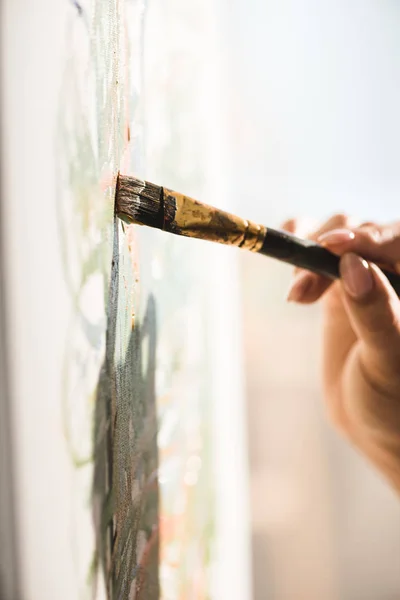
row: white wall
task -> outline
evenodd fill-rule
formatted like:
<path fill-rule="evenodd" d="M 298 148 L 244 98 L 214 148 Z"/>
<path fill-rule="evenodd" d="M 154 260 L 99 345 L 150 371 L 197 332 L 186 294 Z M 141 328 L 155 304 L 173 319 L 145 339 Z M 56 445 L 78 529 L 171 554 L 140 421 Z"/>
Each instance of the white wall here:
<path fill-rule="evenodd" d="M 263 216 L 281 218 L 284 214 L 302 212 L 320 216 L 338 209 L 358 213 L 370 218 L 393 218 L 398 216 L 400 133 L 400 40 L 398 34 L 400 22 L 400 4 L 391 0 L 250 0 L 233 0 L 230 18 L 235 38 L 231 48 L 235 56 L 236 94 L 240 97 L 247 157 L 238 150 L 237 161 L 243 164 L 246 184 L 253 182 L 245 202 Z M 256 197 L 256 184 L 264 190 L 262 201 Z"/>
<path fill-rule="evenodd" d="M 387 0 L 232 0 L 226 22 L 230 45 L 232 184 L 236 192 L 237 205 L 242 214 L 274 226 L 292 215 L 319 219 L 342 210 L 366 220 L 400 219 L 400 3 Z M 368 600 L 397 598 L 400 588 L 400 513 L 398 501 L 381 477 L 327 425 L 319 386 L 320 336 L 318 307 L 286 307 L 284 300 L 292 269 L 258 257 L 243 256 L 243 315 L 245 330 L 253 523 L 255 600 L 320 600 Z"/>

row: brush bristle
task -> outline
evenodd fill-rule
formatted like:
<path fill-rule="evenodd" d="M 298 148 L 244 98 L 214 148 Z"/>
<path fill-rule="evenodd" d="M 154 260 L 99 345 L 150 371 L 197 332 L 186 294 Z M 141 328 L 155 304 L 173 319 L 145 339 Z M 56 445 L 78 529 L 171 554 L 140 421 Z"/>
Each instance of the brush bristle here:
<path fill-rule="evenodd" d="M 116 189 L 115 208 L 117 216 L 123 220 L 130 223 L 137 223 L 151 227 L 162 228 L 164 219 L 163 212 L 163 188 L 146 181 L 123 175 L 119 175 Z"/>

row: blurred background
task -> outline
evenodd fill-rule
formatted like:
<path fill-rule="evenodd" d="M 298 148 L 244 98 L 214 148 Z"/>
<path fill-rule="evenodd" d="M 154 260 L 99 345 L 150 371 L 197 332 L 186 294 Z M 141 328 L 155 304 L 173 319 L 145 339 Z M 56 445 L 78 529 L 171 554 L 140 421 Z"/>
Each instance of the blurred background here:
<path fill-rule="evenodd" d="M 275 227 L 291 215 L 323 219 L 336 212 L 382 221 L 400 218 L 400 160 L 400 3 L 388 0 L 231 0 L 220 14 L 228 41 L 225 67 L 229 82 L 227 127 L 230 137 L 231 159 L 231 186 L 237 207 L 247 216 Z M 318 307 L 287 306 L 284 301 L 292 270 L 261 257 L 241 253 L 242 308 L 244 328 L 249 452 L 251 490 L 254 600 L 393 600 L 400 597 L 400 511 L 398 500 L 370 467 L 332 431 L 324 415 L 319 378 L 320 347 Z"/>

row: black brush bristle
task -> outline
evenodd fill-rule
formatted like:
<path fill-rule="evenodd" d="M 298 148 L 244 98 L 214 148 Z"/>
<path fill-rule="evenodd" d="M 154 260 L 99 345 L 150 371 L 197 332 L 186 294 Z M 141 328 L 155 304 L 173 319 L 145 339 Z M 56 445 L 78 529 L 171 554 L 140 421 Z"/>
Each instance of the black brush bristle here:
<path fill-rule="evenodd" d="M 163 188 L 146 181 L 123 175 L 119 175 L 116 188 L 115 209 L 117 216 L 126 222 L 131 223 L 137 223 L 156 228 L 162 229 L 164 224 Z"/>

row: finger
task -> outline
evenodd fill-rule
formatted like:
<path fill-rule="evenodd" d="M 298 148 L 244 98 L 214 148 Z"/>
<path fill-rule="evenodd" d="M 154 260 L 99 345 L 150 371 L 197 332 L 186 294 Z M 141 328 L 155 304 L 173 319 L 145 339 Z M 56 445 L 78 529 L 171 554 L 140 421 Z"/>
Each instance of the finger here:
<path fill-rule="evenodd" d="M 293 218 L 287 220 L 282 223 L 281 228 L 282 230 L 292 234 L 294 234 L 296 230 L 297 226 L 297 220 Z"/>
<path fill-rule="evenodd" d="M 281 225 L 281 229 L 299 237 L 306 238 L 315 241 L 322 235 L 330 230 L 341 229 L 351 229 L 356 227 L 358 223 L 357 220 L 343 213 L 337 213 L 318 226 L 315 220 L 308 218 L 292 218 L 287 220 Z"/>
<path fill-rule="evenodd" d="M 343 292 L 341 282 L 335 281 L 324 298 L 323 305 L 323 378 L 325 394 L 328 404 L 329 413 L 332 421 L 342 429 L 346 429 L 346 418 L 341 400 L 341 390 L 340 390 L 342 374 L 347 358 L 357 339 L 348 317 L 343 301 Z"/>
<path fill-rule="evenodd" d="M 398 270 L 400 266 L 400 223 L 396 223 L 384 226 L 380 226 L 368 223 L 363 225 L 356 229 L 338 229 L 322 234 L 317 241 L 337 254 L 341 255 L 347 252 L 355 253 L 373 262 L 391 266 Z"/>
<path fill-rule="evenodd" d="M 400 358 L 400 300 L 382 272 L 376 265 L 368 263 L 355 254 L 350 253 L 344 255 L 341 260 L 340 266 L 344 296 L 344 303 L 352 326 L 362 344 L 362 354 L 365 360 L 365 366 L 382 379 L 383 385 L 394 375 L 398 381 Z"/>
<path fill-rule="evenodd" d="M 302 218 L 292 218 L 287 220 L 281 225 L 281 229 L 299 237 L 305 238 L 309 236 L 311 232 L 312 232 L 316 229 L 317 223 L 314 219 L 304 217 Z"/>
<path fill-rule="evenodd" d="M 331 279 L 304 270 L 297 267 L 294 272 L 295 278 L 290 287 L 287 297 L 288 302 L 295 302 L 303 304 L 310 304 L 316 302 L 328 289 L 332 283 Z M 356 221 L 344 214 L 340 213 L 334 215 L 326 221 L 319 227 L 308 234 L 308 239 L 315 241 L 323 234 L 335 228 L 355 226 Z M 311 222 L 306 220 L 300 221 L 294 219 L 290 219 L 284 223 L 283 227 L 287 231 L 299 237 L 301 236 L 301 231 L 305 231 L 306 224 Z"/>
<path fill-rule="evenodd" d="M 295 277 L 292 282 L 287 295 L 287 301 L 303 304 L 310 304 L 316 302 L 325 292 L 331 283 L 329 279 L 314 273 L 300 269 L 296 269 Z"/>
<path fill-rule="evenodd" d="M 338 423 L 343 421 L 337 386 L 339 385 L 341 374 L 349 353 L 357 340 L 356 334 L 349 319 L 343 300 L 343 291 L 340 282 L 332 282 L 329 293 L 325 295 L 323 318 L 323 369 L 326 391 L 330 401 L 331 417 Z M 323 229 L 316 238 L 317 243 L 332 231 L 350 231 L 360 225 L 357 219 L 343 215 L 335 215 L 328 224 L 333 227 Z M 363 225 L 373 225 L 371 222 Z"/>
<path fill-rule="evenodd" d="M 337 229 L 353 229 L 357 226 L 359 222 L 355 218 L 348 215 L 344 213 L 337 213 L 332 216 L 327 220 L 317 229 L 313 233 L 310 239 L 317 241 L 320 236 L 329 231 Z"/>
<path fill-rule="evenodd" d="M 292 302 L 297 302 L 307 304 L 316 300 L 321 295 L 320 288 L 323 284 L 323 279 L 317 275 L 308 271 L 297 268 L 294 271 L 295 277 L 291 285 L 287 295 L 287 301 Z M 303 238 L 310 237 L 315 233 L 315 221 L 306 218 L 298 219 L 293 218 L 286 221 L 281 225 L 281 229 L 289 233 Z"/>

